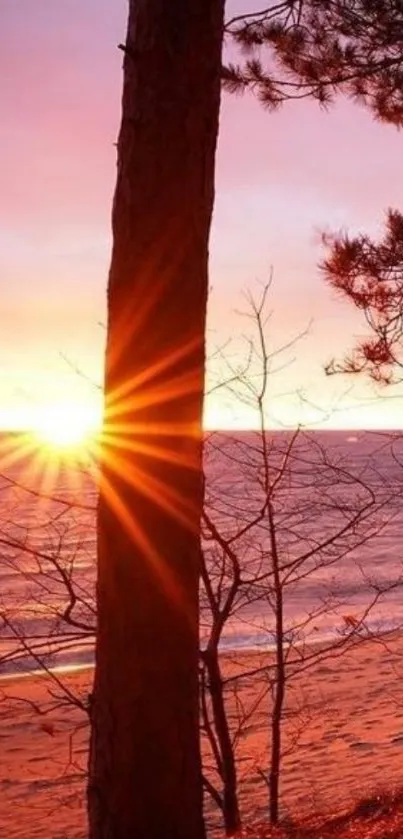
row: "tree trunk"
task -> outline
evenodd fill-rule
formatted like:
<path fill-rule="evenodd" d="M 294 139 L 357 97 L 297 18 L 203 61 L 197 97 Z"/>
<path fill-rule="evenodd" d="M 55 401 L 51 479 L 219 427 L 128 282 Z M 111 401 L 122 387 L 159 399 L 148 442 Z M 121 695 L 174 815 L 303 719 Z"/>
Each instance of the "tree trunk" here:
<path fill-rule="evenodd" d="M 200 517 L 202 505 L 202 418 L 205 356 L 204 339 L 208 283 L 208 242 L 214 196 L 214 165 L 218 126 L 224 0 L 131 0 L 124 60 L 124 86 L 116 188 L 113 210 L 113 253 L 109 279 L 104 428 L 101 457 L 101 489 L 98 514 L 98 553 L 96 670 L 93 696 L 88 798 L 91 839 L 199 839 L 204 836 L 198 714 L 198 606 Z"/>
<path fill-rule="evenodd" d="M 218 648 L 206 650 L 204 657 L 209 678 L 209 685 L 215 729 L 222 761 L 223 801 L 223 813 L 226 836 L 233 836 L 239 832 L 241 824 L 237 792 L 237 779 L 234 749 L 232 743 L 225 706 L 223 683 L 218 658 Z"/>
<path fill-rule="evenodd" d="M 283 608 L 283 590 L 280 572 L 280 560 L 277 547 L 276 528 L 271 502 L 268 503 L 269 518 L 275 605 L 276 643 L 276 674 L 274 688 L 274 699 L 271 720 L 271 750 L 269 780 L 269 808 L 271 824 L 277 825 L 279 818 L 279 797 L 281 750 L 282 717 L 285 689 L 284 633 Z"/>

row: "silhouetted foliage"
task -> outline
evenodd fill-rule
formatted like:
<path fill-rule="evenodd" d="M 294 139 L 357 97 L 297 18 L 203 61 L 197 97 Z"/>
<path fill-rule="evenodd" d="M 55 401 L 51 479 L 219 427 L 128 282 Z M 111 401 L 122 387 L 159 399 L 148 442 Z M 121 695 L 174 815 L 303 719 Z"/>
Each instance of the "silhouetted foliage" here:
<path fill-rule="evenodd" d="M 388 209 L 384 237 L 378 243 L 365 234 L 350 238 L 347 234 L 323 234 L 323 242 L 328 251 L 328 257 L 320 264 L 325 277 L 331 286 L 352 302 L 363 314 L 369 334 L 358 342 L 352 353 L 341 364 L 332 361 L 326 372 L 368 372 L 374 380 L 385 384 L 402 380 L 403 363 L 403 215 L 398 211 Z"/>
<path fill-rule="evenodd" d="M 250 12 L 234 17 L 226 23 L 226 31 L 246 55 L 245 60 L 227 65 L 224 70 L 224 86 L 231 92 L 241 92 L 248 88 L 254 90 L 264 106 L 274 109 L 286 100 L 312 97 L 325 106 L 331 103 L 336 93 L 341 91 L 369 107 L 379 120 L 401 126 L 403 122 L 403 0 L 283 0 L 257 12 Z"/>

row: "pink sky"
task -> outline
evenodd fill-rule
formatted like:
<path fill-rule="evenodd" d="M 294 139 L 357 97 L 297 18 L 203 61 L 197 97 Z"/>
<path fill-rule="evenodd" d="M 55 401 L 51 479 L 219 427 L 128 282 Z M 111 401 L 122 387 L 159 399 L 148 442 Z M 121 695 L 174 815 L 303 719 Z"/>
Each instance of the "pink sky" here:
<path fill-rule="evenodd" d="M 0 7 L 0 286 L 2 301 L 0 316 L 0 426 L 52 401 L 98 405 L 99 393 L 67 367 L 63 354 L 97 383 L 101 380 L 107 274 L 110 248 L 110 209 L 115 177 L 115 141 L 119 127 L 122 59 L 115 45 L 125 37 L 126 0 L 34 0 L 2 0 Z M 335 300 L 319 276 L 317 230 L 329 226 L 378 231 L 386 206 L 403 206 L 402 138 L 396 130 L 376 124 L 364 110 L 342 99 L 329 113 L 322 113 L 314 103 L 293 103 L 274 116 L 262 110 L 251 97 L 233 98 L 224 95 L 217 167 L 217 196 L 211 247 L 210 351 L 231 337 L 230 351 L 235 357 L 247 325 L 233 311 L 243 307 L 241 292 L 266 280 L 272 265 L 274 270 L 269 343 L 274 349 L 302 331 L 312 321 L 309 334 L 288 356 L 296 361 L 272 378 L 269 413 L 272 422 L 322 421 L 337 399 L 338 409 L 327 423 L 338 426 L 400 425 L 399 391 L 379 403 L 369 386 L 359 382 L 339 401 L 352 382 L 325 378 L 322 367 L 332 354 L 343 354 L 361 327 L 351 308 Z M 222 394 L 208 401 L 206 423 L 248 425 L 254 418 Z M 302 389 L 308 399 L 323 410 L 301 407 L 295 389 Z M 230 11 L 250 5 L 236 1 L 229 4 Z"/>

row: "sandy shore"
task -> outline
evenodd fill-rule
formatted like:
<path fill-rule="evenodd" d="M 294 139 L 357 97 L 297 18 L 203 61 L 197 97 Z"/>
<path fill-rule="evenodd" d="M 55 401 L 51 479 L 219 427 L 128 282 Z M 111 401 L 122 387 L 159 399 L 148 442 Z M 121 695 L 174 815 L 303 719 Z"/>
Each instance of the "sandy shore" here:
<path fill-rule="evenodd" d="M 283 811 L 296 815 L 312 811 L 335 812 L 363 795 L 401 783 L 403 778 L 403 637 L 398 636 L 383 644 L 365 642 L 338 659 L 323 662 L 301 677 L 296 677 L 289 689 L 286 713 L 282 790 Z M 84 770 L 86 761 L 87 733 L 81 712 L 64 707 L 54 708 L 45 716 L 37 712 L 56 704 L 48 692 L 49 680 L 43 676 L 0 681 L 0 836 L 9 839 L 38 839 L 46 835 L 51 839 L 83 839 L 85 835 L 85 797 Z M 267 813 L 267 791 L 258 770 L 267 769 L 267 748 L 269 741 L 267 711 L 270 705 L 270 695 L 261 678 L 258 683 L 252 679 L 230 701 L 230 713 L 233 724 L 244 714 L 247 718 L 237 740 L 240 792 L 242 807 L 247 818 L 263 820 Z M 92 672 L 87 670 L 63 676 L 70 688 L 83 696 L 88 693 Z M 241 666 L 252 669 L 257 664 L 257 655 L 243 654 Z M 233 674 L 235 665 L 227 658 L 225 665 L 227 676 Z M 261 688 L 262 701 L 249 717 Z"/>

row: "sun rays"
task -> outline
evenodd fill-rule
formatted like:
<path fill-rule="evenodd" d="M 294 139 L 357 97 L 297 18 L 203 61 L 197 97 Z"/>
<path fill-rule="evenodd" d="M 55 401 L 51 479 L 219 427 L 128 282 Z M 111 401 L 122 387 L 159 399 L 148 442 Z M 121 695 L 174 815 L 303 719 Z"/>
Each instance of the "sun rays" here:
<path fill-rule="evenodd" d="M 98 486 L 103 498 L 133 545 L 133 554 L 149 564 L 155 578 L 170 597 L 179 604 L 182 600 L 181 587 L 174 571 L 166 562 L 163 540 L 154 541 L 152 528 L 142 520 L 142 510 L 155 508 L 157 518 L 162 512 L 168 527 L 179 527 L 190 533 L 197 529 L 201 488 L 201 441 L 198 405 L 200 386 L 197 370 L 193 368 L 195 356 L 195 343 L 188 340 L 177 347 L 170 356 L 143 371 L 139 369 L 135 375 L 111 389 L 106 400 L 103 430 L 100 429 L 99 414 L 76 401 L 51 404 L 27 416 L 28 430 L 0 438 L 0 474 L 16 476 L 17 485 L 37 497 L 41 518 L 51 517 L 55 509 L 53 503 L 67 498 L 81 507 L 86 505 L 84 476 L 90 474 L 98 483 L 100 463 L 102 480 Z"/>
<path fill-rule="evenodd" d="M 93 472 L 97 462 L 99 429 L 96 425 L 94 412 L 88 411 L 87 407 L 73 401 L 49 405 L 26 413 L 26 430 L 0 435 L 0 477 L 5 484 L 9 481 L 18 490 L 31 496 L 36 496 L 38 503 L 36 511 L 40 518 L 44 518 L 52 507 L 52 502 L 62 495 L 75 501 L 83 502 L 84 487 L 83 474 Z"/>

